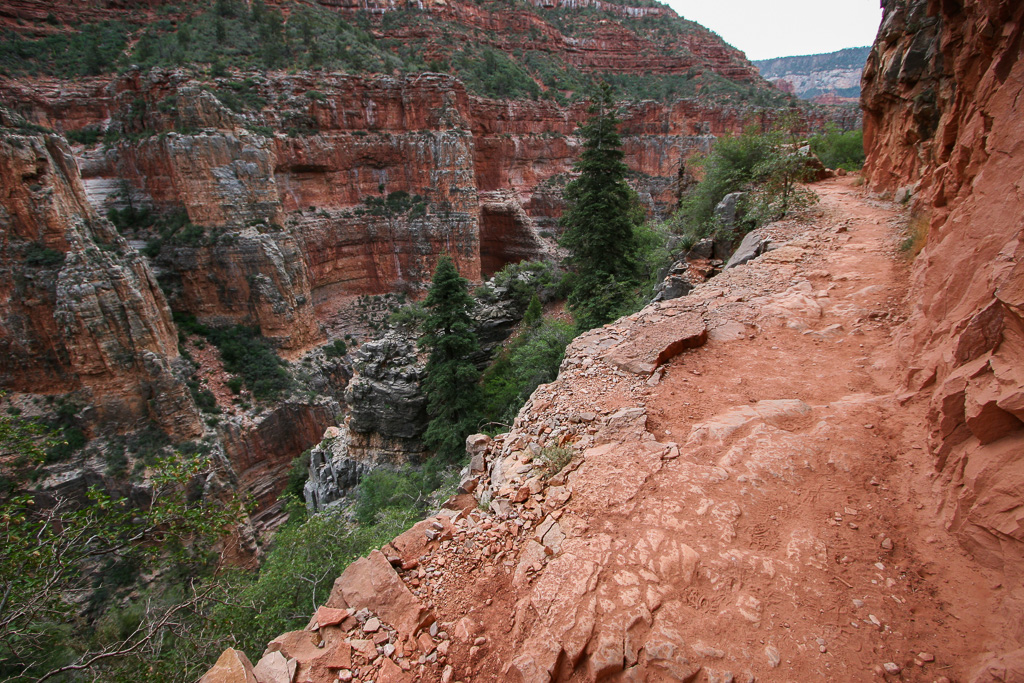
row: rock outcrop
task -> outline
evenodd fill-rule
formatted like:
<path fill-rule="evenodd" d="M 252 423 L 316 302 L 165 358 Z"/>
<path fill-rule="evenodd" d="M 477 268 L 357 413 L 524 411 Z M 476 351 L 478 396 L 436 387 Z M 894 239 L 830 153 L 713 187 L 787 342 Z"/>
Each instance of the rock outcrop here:
<path fill-rule="evenodd" d="M 561 193 L 579 149 L 575 125 L 586 117 L 585 105 L 528 100 L 502 102 L 473 96 L 452 76 L 427 73 L 399 77 L 307 72 L 299 74 L 244 74 L 202 82 L 182 71 L 155 70 L 145 73 L 134 70 L 112 81 L 97 79 L 72 84 L 48 79 L 0 83 L 0 98 L 17 103 L 34 122 L 59 130 L 106 129 L 113 142 L 102 147 L 76 148 L 87 196 L 96 209 L 151 207 L 160 214 L 181 213 L 193 227 L 168 236 L 146 229 L 129 237 L 151 241 L 154 264 L 173 310 L 194 314 L 201 322 L 217 325 L 238 323 L 257 327 L 290 359 L 325 341 L 319 323 L 336 314 L 355 295 L 418 290 L 428 281 L 438 254 L 450 252 L 463 275 L 476 282 L 510 263 L 552 253 L 561 209 Z M 666 104 L 644 102 L 624 108 L 623 146 L 639 195 L 652 215 L 664 216 L 675 207 L 681 166 L 691 154 L 708 151 L 716 136 L 739 131 L 754 118 L 767 127 L 776 114 L 764 109 L 693 99 Z M 267 105 L 233 112 L 218 99 L 244 76 L 248 94 Z M 807 126 L 817 126 L 836 112 L 807 110 Z"/>
<path fill-rule="evenodd" d="M 833 103 L 845 102 L 856 103 L 860 93 L 861 76 L 870 50 L 869 46 L 845 49 L 832 53 L 784 57 L 754 61 L 762 76 L 781 90 L 794 94 L 803 99 Z"/>
<path fill-rule="evenodd" d="M 34 132 L 6 111 L 0 111 L 0 195 L 0 222 L 4 224 L 0 277 L 0 384 L 15 391 L 49 394 L 79 392 L 94 407 L 96 420 L 122 431 L 140 427 L 151 419 L 178 439 L 192 438 L 203 431 L 198 412 L 183 383 L 175 375 L 173 365 L 178 356 L 177 337 L 166 302 L 147 263 L 88 202 L 74 156 L 61 136 Z"/>
<path fill-rule="evenodd" d="M 912 202 L 916 217 L 912 225 L 926 241 L 913 266 L 914 309 L 897 342 L 906 370 L 906 399 L 929 403 L 930 447 L 944 485 L 946 524 L 981 562 L 1005 572 L 1012 583 L 1019 577 L 1024 528 L 1019 513 L 1024 472 L 1018 457 L 1024 444 L 1024 373 L 1024 289 L 1024 206 L 1019 183 L 1024 169 L 1024 123 L 1020 103 L 1024 86 L 1024 7 L 1015 2 L 953 3 L 913 1 L 889 3 L 864 78 L 865 138 L 868 150 L 867 177 L 873 189 L 901 194 Z"/>

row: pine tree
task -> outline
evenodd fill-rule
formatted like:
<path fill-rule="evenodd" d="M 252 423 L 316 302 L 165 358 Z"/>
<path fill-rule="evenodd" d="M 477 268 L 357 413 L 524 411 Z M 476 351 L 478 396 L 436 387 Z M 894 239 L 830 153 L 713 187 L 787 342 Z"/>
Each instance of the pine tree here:
<path fill-rule="evenodd" d="M 528 305 L 522 321 L 522 327 L 525 329 L 532 329 L 538 326 L 542 321 L 543 315 L 543 311 L 541 303 L 536 293 L 534 293 Z"/>
<path fill-rule="evenodd" d="M 561 220 L 564 233 L 560 244 L 570 250 L 568 264 L 575 272 L 568 304 L 581 331 L 606 323 L 627 312 L 636 286 L 638 244 L 635 232 L 644 219 L 637 196 L 625 180 L 629 169 L 624 162 L 615 107 L 610 87 L 604 85 L 589 109 L 590 117 L 578 130 L 584 141 L 584 149 L 574 168 L 579 176 L 567 185 L 565 195 L 567 206 Z"/>
<path fill-rule="evenodd" d="M 479 371 L 469 359 L 480 350 L 479 344 L 474 332 L 469 312 L 474 302 L 468 291 L 468 281 L 460 276 L 450 257 L 445 254 L 438 262 L 425 304 L 428 314 L 423 324 L 425 334 L 419 343 L 430 351 L 423 388 L 427 398 L 427 412 L 431 418 L 424 436 L 424 443 L 441 458 L 447 460 L 458 458 L 464 451 L 465 438 L 476 429 L 479 421 Z"/>

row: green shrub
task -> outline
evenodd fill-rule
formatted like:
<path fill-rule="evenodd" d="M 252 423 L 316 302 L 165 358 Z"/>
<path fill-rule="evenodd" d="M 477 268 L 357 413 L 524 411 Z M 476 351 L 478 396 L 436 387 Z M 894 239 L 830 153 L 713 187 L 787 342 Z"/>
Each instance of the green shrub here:
<path fill-rule="evenodd" d="M 156 219 L 148 207 L 138 208 L 130 206 L 120 210 L 112 207 L 108 212 L 107 217 L 113 223 L 120 233 L 124 234 L 129 231 L 133 233 L 141 229 L 145 229 L 154 225 Z"/>
<path fill-rule="evenodd" d="M 256 329 L 240 325 L 230 327 L 216 328 L 199 323 L 194 315 L 178 312 L 173 317 L 180 333 L 204 336 L 218 348 L 225 370 L 239 377 L 258 401 L 275 401 L 294 387 L 294 381 L 285 368 L 285 363 Z"/>
<path fill-rule="evenodd" d="M 227 379 L 226 385 L 232 393 L 236 395 L 240 394 L 244 384 L 244 380 L 240 377 L 235 376 Z"/>
<path fill-rule="evenodd" d="M 309 475 L 309 471 L 311 451 L 308 449 L 294 459 L 289 470 L 287 483 L 283 493 L 287 496 L 291 496 L 300 501 L 304 499 L 304 487 Z"/>
<path fill-rule="evenodd" d="M 324 347 L 324 351 L 327 358 L 339 358 L 345 356 L 348 351 L 347 343 L 343 340 L 339 339 Z"/>
<path fill-rule="evenodd" d="M 190 391 L 197 406 L 202 412 L 214 414 L 219 414 L 221 410 L 213 393 L 207 389 L 199 387 L 198 384 L 190 383 Z"/>
<path fill-rule="evenodd" d="M 865 158 L 862 129 L 843 132 L 834 124 L 829 124 L 825 132 L 812 136 L 810 140 L 811 150 L 827 168 L 840 168 L 850 171 L 859 170 L 863 165 Z"/>
<path fill-rule="evenodd" d="M 427 316 L 427 312 L 424 306 L 420 303 L 415 302 L 406 305 L 393 312 L 388 319 L 390 325 L 400 328 L 413 332 L 418 331 Z"/>
<path fill-rule="evenodd" d="M 237 573 L 228 578 L 232 598 L 213 611 L 212 618 L 217 634 L 235 647 L 255 654 L 261 652 L 269 641 L 281 633 L 304 628 L 311 614 L 326 601 L 334 581 L 351 562 L 388 542 L 417 522 L 420 517 L 391 508 L 379 515 L 375 524 L 353 525 L 336 509 L 319 513 L 306 518 L 296 500 L 288 505 L 289 521 L 275 533 L 270 548 L 257 575 Z"/>
<path fill-rule="evenodd" d="M 542 448 L 537 458 L 542 465 L 544 472 L 543 478 L 547 479 L 559 473 L 568 465 L 572 458 L 573 452 L 571 448 L 550 446 Z"/>
<path fill-rule="evenodd" d="M 28 38 L 13 32 L 3 32 L 0 36 L 0 69 L 10 75 L 28 75 L 47 74 L 65 78 L 75 78 L 83 76 L 93 76 L 114 71 L 125 48 L 130 28 L 128 24 L 121 22 L 105 22 L 96 24 L 86 24 L 77 31 L 56 33 L 38 38 Z"/>
<path fill-rule="evenodd" d="M 40 268 L 59 268 L 64 264 L 65 254 L 59 251 L 46 247 L 41 244 L 34 242 L 30 242 L 25 251 L 25 262 L 28 266 Z"/>
<path fill-rule="evenodd" d="M 482 378 L 483 401 L 485 418 L 489 423 L 509 425 L 528 398 L 540 384 L 550 382 L 556 378 L 566 347 L 574 336 L 572 325 L 556 320 L 542 320 L 535 328 L 525 330 L 500 352 L 494 361 L 484 372 Z"/>
<path fill-rule="evenodd" d="M 91 146 L 102 140 L 104 134 L 101 130 L 94 128 L 82 128 L 84 129 L 68 131 L 64 135 L 69 142 L 86 146 Z"/>

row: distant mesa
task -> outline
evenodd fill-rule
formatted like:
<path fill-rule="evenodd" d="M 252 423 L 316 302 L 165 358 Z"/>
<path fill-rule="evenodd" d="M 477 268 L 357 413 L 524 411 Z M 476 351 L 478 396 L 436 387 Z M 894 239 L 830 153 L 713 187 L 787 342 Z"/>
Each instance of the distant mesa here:
<path fill-rule="evenodd" d="M 752 62 L 759 70 L 763 78 L 772 82 L 780 91 L 822 104 L 834 104 L 855 103 L 859 101 L 861 77 L 870 48 L 865 46 L 845 49 L 833 53 L 783 57 Z"/>

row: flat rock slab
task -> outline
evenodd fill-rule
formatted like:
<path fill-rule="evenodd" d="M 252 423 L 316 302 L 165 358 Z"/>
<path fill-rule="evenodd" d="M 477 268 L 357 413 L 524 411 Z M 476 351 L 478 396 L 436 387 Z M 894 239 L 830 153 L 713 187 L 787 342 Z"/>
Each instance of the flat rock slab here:
<path fill-rule="evenodd" d="M 672 317 L 668 323 L 640 327 L 627 339 L 605 353 L 601 358 L 607 363 L 622 370 L 644 376 L 650 376 L 656 368 L 685 350 L 702 346 L 707 341 L 707 328 L 702 316 L 696 312 L 684 312 Z"/>

